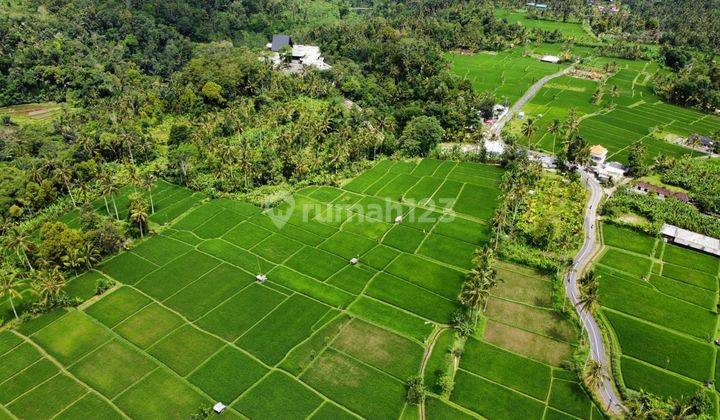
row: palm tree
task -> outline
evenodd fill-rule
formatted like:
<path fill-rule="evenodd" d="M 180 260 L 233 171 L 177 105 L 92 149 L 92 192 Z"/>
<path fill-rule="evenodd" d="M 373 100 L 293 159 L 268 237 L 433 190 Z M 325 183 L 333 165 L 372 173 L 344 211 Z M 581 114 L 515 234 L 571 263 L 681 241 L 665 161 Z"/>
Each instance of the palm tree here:
<path fill-rule="evenodd" d="M 608 377 L 601 363 L 593 359 L 589 359 L 585 367 L 583 374 L 583 378 L 588 387 L 592 390 L 598 389 L 600 385 L 602 385 L 603 381 L 608 378 Z"/>
<path fill-rule="evenodd" d="M 26 264 L 30 271 L 34 271 L 27 254 L 31 243 L 27 235 L 24 234 L 20 228 L 16 226 L 16 227 L 9 229 L 5 234 L 5 238 L 4 243 L 6 247 L 15 249 L 18 259 Z"/>
<path fill-rule="evenodd" d="M 107 200 L 107 196 L 110 196 L 113 206 L 115 214 L 117 220 L 120 220 L 118 211 L 116 203 L 114 196 L 118 189 L 114 179 L 107 172 L 103 172 L 103 174 L 100 179 L 101 181 L 101 192 L 105 201 L 106 209 L 111 217 Z"/>
<path fill-rule="evenodd" d="M 523 125 L 522 129 L 522 133 L 525 137 L 529 138 L 533 136 L 535 132 L 535 120 L 531 118 L 528 118 Z"/>
<path fill-rule="evenodd" d="M 86 265 L 89 270 L 95 263 L 100 260 L 101 256 L 100 251 L 94 246 L 92 242 L 86 241 L 79 249 L 79 256 Z"/>
<path fill-rule="evenodd" d="M 38 296 L 41 302 L 46 305 L 56 301 L 60 296 L 62 291 L 66 284 L 64 276 L 60 272 L 57 267 L 56 267 L 51 270 L 39 270 L 35 272 L 32 284 L 33 289 Z"/>
<path fill-rule="evenodd" d="M 63 266 L 72 270 L 73 270 L 77 276 L 77 269 L 83 266 L 86 262 L 81 252 L 80 248 L 74 248 L 67 253 L 67 254 L 62 256 L 62 260 Z"/>
<path fill-rule="evenodd" d="M 148 171 L 144 175 L 140 180 L 142 188 L 148 192 L 148 196 L 150 201 L 151 210 L 151 214 L 154 214 L 154 201 L 152 193 L 152 188 L 154 187 L 156 178 L 154 174 Z"/>
<path fill-rule="evenodd" d="M 64 162 L 55 168 L 55 173 L 56 177 L 63 183 L 67 190 L 69 196 L 73 205 L 73 206 L 77 206 L 71 189 L 72 169 Z"/>
<path fill-rule="evenodd" d="M 592 282 L 581 285 L 581 297 L 579 303 L 582 309 L 589 312 L 593 312 L 598 301 L 598 286 L 597 282 Z"/>
<path fill-rule="evenodd" d="M 0 268 L 0 298 L 7 298 L 9 301 L 15 318 L 18 319 L 18 314 L 14 304 L 14 299 L 21 299 L 22 296 L 19 290 L 20 286 L 17 275 L 17 271 L 14 267 L 8 266 L 4 266 Z"/>
<path fill-rule="evenodd" d="M 671 420 L 686 420 L 698 418 L 692 412 L 693 406 L 683 403 L 683 401 L 672 399 L 670 402 L 671 407 L 667 414 L 667 418 Z"/>
<path fill-rule="evenodd" d="M 144 226 L 146 226 L 148 217 L 147 210 L 147 204 L 143 198 L 137 194 L 133 194 L 133 195 L 130 199 L 131 205 L 130 203 L 129 216 L 130 220 L 133 224 L 137 224 L 140 232 L 141 237 L 144 237 Z"/>
<path fill-rule="evenodd" d="M 471 310 L 473 314 L 477 314 L 489 296 L 490 293 L 486 283 L 483 282 L 478 272 L 472 270 L 468 275 L 468 279 L 463 284 L 461 292 L 458 298 L 460 302 Z"/>

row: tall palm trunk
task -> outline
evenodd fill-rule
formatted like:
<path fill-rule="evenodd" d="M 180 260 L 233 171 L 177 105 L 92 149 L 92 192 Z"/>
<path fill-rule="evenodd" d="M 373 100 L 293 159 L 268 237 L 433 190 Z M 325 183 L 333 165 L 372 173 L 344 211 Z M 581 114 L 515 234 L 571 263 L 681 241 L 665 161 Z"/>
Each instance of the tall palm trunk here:
<path fill-rule="evenodd" d="M 65 183 L 65 185 L 72 203 L 74 207 L 77 207 L 76 202 L 72 193 L 69 183 L 66 178 Z"/>
<path fill-rule="evenodd" d="M 121 220 L 119 218 L 118 208 L 117 210 L 116 202 L 114 198 L 114 194 L 111 194 L 111 199 L 113 204 L 116 217 L 117 220 Z"/>
<path fill-rule="evenodd" d="M 9 301 L 11 305 L 12 310 L 17 321 L 18 318 L 19 319 L 18 313 L 17 313 L 12 296 L 10 296 L 9 299 Z"/>
<path fill-rule="evenodd" d="M 30 271 L 34 271 L 34 269 L 30 262 L 30 261 L 25 250 L 20 247 L 16 247 L 16 252 L 17 256 L 20 261 L 24 261 L 30 270 Z"/>
<path fill-rule="evenodd" d="M 141 234 L 141 238 L 144 238 L 143 224 L 142 221 L 139 221 L 139 229 Z"/>
<path fill-rule="evenodd" d="M 151 214 L 154 214 L 154 202 L 152 194 L 150 190 L 148 190 L 149 197 L 151 206 Z"/>
<path fill-rule="evenodd" d="M 110 211 L 108 201 L 106 196 L 104 194 L 103 196 L 104 202 L 108 216 L 110 216 L 111 218 L 112 215 Z"/>

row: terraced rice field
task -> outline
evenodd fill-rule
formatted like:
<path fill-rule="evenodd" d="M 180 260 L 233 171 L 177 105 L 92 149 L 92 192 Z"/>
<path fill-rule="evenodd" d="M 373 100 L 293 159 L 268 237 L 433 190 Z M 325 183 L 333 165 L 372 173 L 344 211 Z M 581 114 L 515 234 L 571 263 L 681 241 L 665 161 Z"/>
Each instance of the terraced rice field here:
<path fill-rule="evenodd" d="M 200 202 L 205 196 L 200 193 L 195 193 L 187 189 L 159 180 L 151 192 L 155 206 L 155 212 L 149 216 L 149 221 L 161 224 L 170 222 Z M 88 272 L 68 280 L 66 291 L 70 298 L 88 299 L 95 294 L 98 282 L 102 276 L 96 272 Z M 134 191 L 134 187 L 124 187 L 115 194 L 115 203 L 121 220 L 127 217 L 130 193 Z M 64 215 L 58 219 L 72 228 L 80 228 L 79 212 L 75 210 Z M 0 321 L 12 319 L 13 315 L 9 302 L 3 300 L 0 304 Z M 15 301 L 16 307 L 22 309 L 33 301 L 33 296 L 28 286 L 23 294 L 23 299 Z M 104 199 L 99 199 L 92 203 L 97 212 L 107 215 L 109 211 L 105 208 Z M 108 206 L 110 214 L 114 217 L 115 209 L 111 199 L 108 199 Z M 35 237 L 39 236 L 38 230 Z"/>
<path fill-rule="evenodd" d="M 587 43 L 596 41 L 596 37 L 588 31 L 584 30 L 581 23 L 533 19 L 527 18 L 527 12 L 497 8 L 494 11 L 495 16 L 502 19 L 506 19 L 510 23 L 517 23 L 529 29 L 535 28 L 546 31 L 552 31 L 559 30 L 565 37 L 570 38 L 578 42 L 583 42 Z"/>
<path fill-rule="evenodd" d="M 589 144 L 601 144 L 609 150 L 608 159 L 626 162 L 629 145 L 641 140 L 647 147 L 649 160 L 660 154 L 675 156 L 687 154 L 699 155 L 699 153 L 666 140 L 697 133 L 709 135 L 720 129 L 720 117 L 664 103 L 653 93 L 650 85 L 652 76 L 658 71 L 657 66 L 649 62 L 595 58 L 590 63 L 599 67 L 614 60 L 619 66 L 618 72 L 607 80 L 602 101 L 597 105 L 592 103 L 592 97 L 597 88 L 597 82 L 567 76 L 556 79 L 545 85 L 523 109 L 528 118 L 534 118 L 536 122 L 536 133 L 529 139 L 523 139 L 528 145 L 555 153 L 561 146 L 555 134 L 547 131 L 553 120 L 564 121 L 573 107 L 581 118 L 580 132 Z M 516 119 L 513 123 L 515 131 L 519 133 L 522 122 Z M 613 86 L 617 87 L 617 96 L 612 95 Z"/>
<path fill-rule="evenodd" d="M 504 282 L 493 298 L 483 330 L 467 340 L 457 372 L 450 367 L 450 349 L 459 343 L 447 326 L 474 249 L 486 242 L 502 169 L 492 166 L 425 159 L 418 163 L 383 161 L 342 187 L 308 187 L 269 212 L 240 201 L 212 200 L 192 207 L 160 233 L 102 264 L 91 276 L 110 276 L 122 285 L 74 310 L 60 310 L 21 325 L 16 331 L 0 331 L 0 417 L 41 418 L 73 418 L 88 412 L 107 418 L 187 417 L 219 400 L 230 406 L 226 416 L 257 418 L 382 418 L 417 417 L 417 407 L 405 405 L 405 380 L 422 373 L 432 385 L 438 372 L 451 368 L 456 384 L 450 397 L 431 396 L 426 407 L 427 418 L 468 417 L 517 418 L 518 412 L 535 418 L 560 417 L 601 418 L 601 414 L 572 376 L 557 365 L 571 353 L 577 338 L 568 320 L 553 318 L 550 311 L 552 287 L 549 279 L 519 266 L 504 264 L 499 268 Z M 419 372 L 423 355 L 439 332 L 424 372 Z M 555 329 L 533 323 L 534 316 L 551 321 Z M 268 277 L 262 284 L 255 279 L 260 272 Z"/>
<path fill-rule="evenodd" d="M 492 91 L 500 102 L 514 103 L 535 83 L 544 76 L 552 74 L 568 66 L 564 64 L 554 64 L 541 62 L 536 58 L 524 55 L 520 48 L 499 52 L 483 52 L 471 55 L 453 54 L 448 55 L 454 73 L 470 81 L 473 87 L 477 92 Z"/>
<path fill-rule="evenodd" d="M 625 387 L 636 390 L 642 389 L 666 397 L 680 398 L 692 395 L 699 389 L 706 389 L 717 407 L 717 393 L 704 387 L 716 378 L 716 347 L 709 342 L 717 336 L 717 322 L 718 274 L 720 270 L 720 258 L 679 247 L 625 228 L 603 224 L 603 235 L 606 250 L 597 262 L 596 269 L 600 275 L 600 300 L 603 314 L 614 332 L 621 351 L 619 362 Z"/>

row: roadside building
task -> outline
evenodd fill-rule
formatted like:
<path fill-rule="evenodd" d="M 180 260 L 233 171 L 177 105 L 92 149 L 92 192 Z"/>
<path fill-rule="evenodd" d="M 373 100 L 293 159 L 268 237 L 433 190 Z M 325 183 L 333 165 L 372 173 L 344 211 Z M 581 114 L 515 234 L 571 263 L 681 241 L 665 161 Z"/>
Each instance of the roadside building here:
<path fill-rule="evenodd" d="M 668 242 L 676 244 L 711 254 L 716 256 L 720 256 L 720 240 L 675 226 L 674 225 L 664 224 L 661 229 L 661 234 L 665 239 Z"/>
<path fill-rule="evenodd" d="M 633 187 L 633 191 L 644 194 L 653 193 L 657 194 L 659 199 L 664 199 L 668 197 L 671 197 L 684 202 L 689 202 L 690 200 L 689 196 L 686 193 L 678 191 L 673 191 L 669 189 L 651 184 L 646 182 L 637 182 Z"/>
<path fill-rule="evenodd" d="M 601 167 L 604 165 L 608 152 L 608 150 L 601 145 L 598 144 L 591 147 L 590 150 L 590 159 L 593 164 L 597 167 Z"/>

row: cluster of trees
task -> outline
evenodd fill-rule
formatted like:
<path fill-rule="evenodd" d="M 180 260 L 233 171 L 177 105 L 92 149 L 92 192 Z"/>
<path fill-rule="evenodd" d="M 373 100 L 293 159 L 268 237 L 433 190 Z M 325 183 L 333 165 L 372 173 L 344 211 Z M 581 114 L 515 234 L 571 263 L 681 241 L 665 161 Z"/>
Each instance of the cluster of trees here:
<path fill-rule="evenodd" d="M 640 30 L 644 27 L 658 31 L 662 43 L 677 46 L 685 46 L 704 51 L 720 51 L 720 6 L 716 0 L 670 0 L 659 2 L 651 0 L 627 0 L 622 3 L 630 8 L 635 21 L 639 24 L 632 26 L 629 32 Z"/>
<path fill-rule="evenodd" d="M 556 144 L 560 142 L 561 148 L 556 153 L 561 169 L 572 169 L 587 162 L 589 147 L 586 140 L 581 135 L 579 130 L 581 121 L 576 108 L 571 108 L 565 121 L 561 121 L 557 119 L 553 120 L 546 128 L 548 134 L 553 136 Z M 528 140 L 538 133 L 538 129 L 535 118 L 528 118 L 522 125 L 521 132 Z"/>
<path fill-rule="evenodd" d="M 654 91 L 665 100 L 683 106 L 694 107 L 707 112 L 714 112 L 720 108 L 720 64 L 712 53 L 706 55 L 690 54 L 685 47 L 673 47 L 663 49 L 663 62 L 674 71 L 657 73 L 653 83 Z"/>
<path fill-rule="evenodd" d="M 689 191 L 692 201 L 703 212 L 714 214 L 720 214 L 720 170 L 720 164 L 714 160 L 710 159 L 694 159 L 686 157 L 675 160 L 668 160 L 660 165 L 655 165 L 655 169 L 661 174 L 661 178 L 664 183 L 681 187 Z"/>
<path fill-rule="evenodd" d="M 495 259 L 495 255 L 492 246 L 486 246 L 476 250 L 472 261 L 473 267 L 467 274 L 462 286 L 458 299 L 465 310 L 455 314 L 453 322 L 458 333 L 463 336 L 469 336 L 474 332 L 477 324 L 480 313 L 483 311 L 491 292 L 503 280 L 497 277 L 497 271 L 494 267 Z"/>
<path fill-rule="evenodd" d="M 612 218 L 627 213 L 634 213 L 645 217 L 650 220 L 652 225 L 645 228 L 645 230 L 658 233 L 663 223 L 671 224 L 712 237 L 720 237 L 720 219 L 703 213 L 694 206 L 671 197 L 661 200 L 652 194 L 637 194 L 630 191 L 625 187 L 616 192 L 612 197 L 607 200 L 602 211 Z"/>
<path fill-rule="evenodd" d="M 88 205 L 84 205 L 79 211 L 81 228 L 77 229 L 72 228 L 62 222 L 45 222 L 41 227 L 36 238 L 27 233 L 20 226 L 15 226 L 3 232 L 2 248 L 3 262 L 0 266 L 0 299 L 9 300 L 15 317 L 20 318 L 18 303 L 22 300 L 23 307 L 30 313 L 44 312 L 55 307 L 76 304 L 63 293 L 67 277 L 91 268 L 105 256 L 117 252 L 126 241 L 125 224 L 99 215 Z M 32 292 L 32 296 L 21 293 L 29 288 Z"/>

